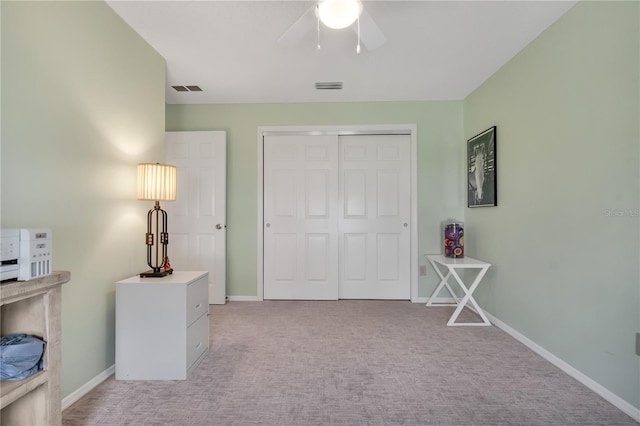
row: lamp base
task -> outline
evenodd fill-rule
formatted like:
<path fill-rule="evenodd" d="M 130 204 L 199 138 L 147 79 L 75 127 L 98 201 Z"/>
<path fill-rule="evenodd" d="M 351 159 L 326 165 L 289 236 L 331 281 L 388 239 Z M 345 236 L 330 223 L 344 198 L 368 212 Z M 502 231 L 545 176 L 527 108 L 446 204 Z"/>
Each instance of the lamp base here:
<path fill-rule="evenodd" d="M 157 272 L 153 271 L 155 270 L 150 270 L 140 273 L 140 277 L 145 278 L 154 278 L 163 277 L 167 275 L 169 275 L 173 273 L 173 269 L 165 270 L 164 269 Z"/>

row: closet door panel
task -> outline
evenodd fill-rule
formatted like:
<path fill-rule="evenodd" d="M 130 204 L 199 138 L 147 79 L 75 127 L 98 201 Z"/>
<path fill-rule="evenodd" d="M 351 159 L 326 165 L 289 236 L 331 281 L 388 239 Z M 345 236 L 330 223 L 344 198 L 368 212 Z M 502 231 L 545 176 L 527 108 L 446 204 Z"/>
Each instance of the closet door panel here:
<path fill-rule="evenodd" d="M 334 300 L 338 299 L 338 271 L 337 188 L 338 172 L 337 137 L 333 136 L 265 136 L 264 143 L 264 299 Z"/>
<path fill-rule="evenodd" d="M 356 135 L 340 137 L 340 189 L 339 199 L 340 259 L 340 299 L 410 299 L 410 137 L 405 135 Z"/>

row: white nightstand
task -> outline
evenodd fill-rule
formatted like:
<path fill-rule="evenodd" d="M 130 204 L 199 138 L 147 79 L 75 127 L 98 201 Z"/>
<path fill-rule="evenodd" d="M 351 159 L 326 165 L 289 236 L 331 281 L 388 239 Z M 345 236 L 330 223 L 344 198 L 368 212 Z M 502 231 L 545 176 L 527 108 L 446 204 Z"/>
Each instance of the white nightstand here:
<path fill-rule="evenodd" d="M 200 271 L 174 271 L 172 275 L 160 278 L 142 278 L 135 276 L 116 283 L 116 380 L 186 380 L 209 351 L 209 342 L 208 272 Z"/>

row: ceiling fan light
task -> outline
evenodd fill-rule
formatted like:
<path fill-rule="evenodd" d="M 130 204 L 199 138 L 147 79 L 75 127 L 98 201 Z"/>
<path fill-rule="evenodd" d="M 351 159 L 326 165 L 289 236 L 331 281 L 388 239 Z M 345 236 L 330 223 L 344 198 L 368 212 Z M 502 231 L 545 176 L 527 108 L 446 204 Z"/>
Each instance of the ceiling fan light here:
<path fill-rule="evenodd" d="M 320 20 L 329 28 L 338 29 L 345 28 L 352 24 L 359 17 L 362 12 L 362 4 L 360 0 L 321 0 L 318 4 L 317 12 Z"/>

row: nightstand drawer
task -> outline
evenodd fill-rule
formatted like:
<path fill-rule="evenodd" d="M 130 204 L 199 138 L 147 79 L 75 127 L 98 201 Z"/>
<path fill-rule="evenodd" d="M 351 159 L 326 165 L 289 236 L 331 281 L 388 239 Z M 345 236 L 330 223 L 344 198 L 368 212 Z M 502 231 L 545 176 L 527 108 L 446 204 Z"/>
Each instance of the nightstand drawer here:
<path fill-rule="evenodd" d="M 207 275 L 188 285 L 187 292 L 187 325 L 190 325 L 208 311 L 209 306 L 208 303 L 208 280 Z"/>
<path fill-rule="evenodd" d="M 187 329 L 187 369 L 209 348 L 209 315 L 204 315 L 200 318 Z"/>

